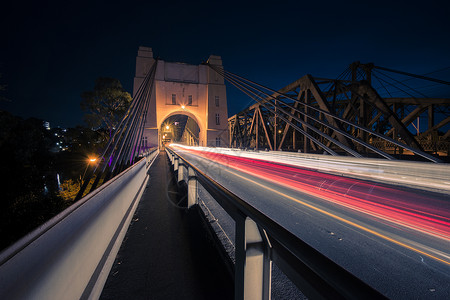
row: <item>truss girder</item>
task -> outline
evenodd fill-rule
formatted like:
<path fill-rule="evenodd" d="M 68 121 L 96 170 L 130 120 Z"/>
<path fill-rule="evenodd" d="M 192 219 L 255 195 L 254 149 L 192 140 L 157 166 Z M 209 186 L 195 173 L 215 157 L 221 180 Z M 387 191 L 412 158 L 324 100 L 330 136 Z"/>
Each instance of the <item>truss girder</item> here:
<path fill-rule="evenodd" d="M 360 156 L 360 153 L 374 153 L 390 159 L 394 159 L 384 152 L 385 148 L 377 148 L 384 143 L 375 142 L 380 139 L 385 141 L 385 145 L 389 143 L 432 161 L 440 161 L 423 151 L 421 145 L 407 127 L 418 116 L 428 109 L 428 116 L 433 115 L 433 106 L 450 105 L 450 99 L 440 98 L 431 98 L 430 102 L 425 104 L 423 99 L 411 98 L 382 98 L 372 86 L 367 81 L 319 79 L 307 75 L 277 91 L 265 87 L 234 74 L 227 72 L 221 74 L 257 102 L 235 116 L 229 118 L 230 127 L 233 136 L 230 140 L 236 141 L 236 145 L 255 148 L 267 148 L 275 150 L 290 149 L 296 150 L 302 148 L 309 151 L 320 152 L 324 150 L 329 153 L 336 151 L 340 152 L 344 151 L 355 156 Z M 398 108 L 407 103 L 416 107 L 406 117 L 397 115 Z M 267 89 L 271 93 L 265 93 L 258 89 L 254 92 L 247 88 L 251 84 Z M 432 130 L 436 130 L 448 123 L 444 122 L 434 126 L 434 118 L 427 123 L 433 125 Z M 286 143 L 292 139 L 292 147 Z M 393 137 L 388 136 L 394 133 Z"/>
<path fill-rule="evenodd" d="M 384 114 L 389 121 L 392 126 L 396 129 L 403 140 L 409 145 L 421 151 L 424 151 L 420 145 L 411 133 L 402 122 L 399 118 L 390 108 L 386 103 L 370 85 L 365 82 L 361 82 L 361 83 L 354 87 L 356 92 L 358 93 L 361 99 L 374 106 Z"/>

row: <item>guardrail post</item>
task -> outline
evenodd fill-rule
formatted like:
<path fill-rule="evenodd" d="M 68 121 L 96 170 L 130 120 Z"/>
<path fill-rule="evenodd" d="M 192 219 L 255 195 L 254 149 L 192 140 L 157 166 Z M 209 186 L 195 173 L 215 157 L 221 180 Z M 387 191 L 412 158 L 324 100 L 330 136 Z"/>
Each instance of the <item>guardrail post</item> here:
<path fill-rule="evenodd" d="M 193 168 L 189 166 L 188 171 L 188 208 L 189 208 L 198 203 L 198 196 L 197 183 L 197 179 L 196 174 Z"/>
<path fill-rule="evenodd" d="M 271 275 L 272 263 L 269 255 L 270 245 L 267 237 L 264 231 L 259 229 L 256 223 L 252 219 L 248 218 L 236 219 L 236 250 L 235 255 L 236 259 L 235 268 L 235 299 L 239 300 L 258 299 L 270 299 L 271 295 Z"/>
<path fill-rule="evenodd" d="M 173 156 L 171 152 L 166 148 L 165 151 L 171 163 L 172 165 L 173 163 L 173 161 L 172 156 Z"/>
<path fill-rule="evenodd" d="M 183 163 L 182 159 L 180 163 L 180 159 L 178 159 L 178 182 L 180 182 L 184 180 L 186 168 L 184 162 Z"/>
<path fill-rule="evenodd" d="M 178 170 L 179 160 L 178 156 L 174 155 L 174 164 L 173 162 L 174 167 L 174 171 L 177 171 Z"/>

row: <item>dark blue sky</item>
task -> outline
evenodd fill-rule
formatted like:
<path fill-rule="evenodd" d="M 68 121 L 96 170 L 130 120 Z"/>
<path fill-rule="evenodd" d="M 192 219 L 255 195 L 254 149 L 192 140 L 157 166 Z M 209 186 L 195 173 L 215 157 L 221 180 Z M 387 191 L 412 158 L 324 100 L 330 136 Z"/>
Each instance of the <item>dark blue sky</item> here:
<path fill-rule="evenodd" d="M 130 1 L 119 3 L 112 1 L 38 1 L 1 4 L 0 11 L 1 44 L 0 55 L 0 83 L 9 85 L 1 95 L 8 98 L 11 102 L 0 101 L 0 109 L 25 117 L 33 116 L 50 121 L 52 126 L 70 127 L 83 122 L 80 106 L 80 94 L 93 88 L 95 79 L 102 76 L 119 78 L 127 91 L 131 92 L 137 52 L 139 45 L 152 47 L 155 55 L 164 60 L 199 64 L 211 54 L 221 55 L 226 69 L 276 89 L 280 88 L 308 73 L 315 76 L 335 78 L 353 61 L 372 62 L 378 65 L 414 73 L 421 74 L 450 66 L 450 4 L 446 1 L 430 1 L 328 1 L 270 1 L 268 5 L 263 1 L 248 2 L 242 1 Z M 229 115 L 234 114 L 246 107 L 250 100 L 232 88 L 228 89 Z"/>

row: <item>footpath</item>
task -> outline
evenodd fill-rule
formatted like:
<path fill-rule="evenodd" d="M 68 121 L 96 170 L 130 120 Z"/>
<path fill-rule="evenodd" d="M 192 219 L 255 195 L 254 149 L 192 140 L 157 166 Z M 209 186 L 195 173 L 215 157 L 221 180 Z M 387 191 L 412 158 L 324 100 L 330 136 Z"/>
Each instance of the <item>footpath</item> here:
<path fill-rule="evenodd" d="M 177 185 L 173 173 L 169 168 L 169 161 L 166 154 L 163 150 L 156 159 L 149 171 L 150 178 L 145 191 L 134 215 L 103 290 L 100 299 L 234 299 L 234 289 L 233 282 L 218 252 L 203 227 L 197 209 L 188 210 L 180 204 L 185 200 L 185 194 L 178 191 Z"/>

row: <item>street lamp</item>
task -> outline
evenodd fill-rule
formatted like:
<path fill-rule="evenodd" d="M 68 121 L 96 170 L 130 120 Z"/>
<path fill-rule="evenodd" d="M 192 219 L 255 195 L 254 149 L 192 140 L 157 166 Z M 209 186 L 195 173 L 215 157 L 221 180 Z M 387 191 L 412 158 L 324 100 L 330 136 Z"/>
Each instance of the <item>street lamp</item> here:
<path fill-rule="evenodd" d="M 85 169 L 81 180 L 81 184 L 82 184 L 86 173 L 88 168 L 90 165 L 95 163 L 97 159 L 98 158 L 92 157 L 90 157 L 87 162 L 86 168 Z"/>
<path fill-rule="evenodd" d="M 169 124 L 168 126 L 167 124 L 165 128 L 168 130 L 169 130 L 170 126 L 169 128 Z"/>

